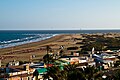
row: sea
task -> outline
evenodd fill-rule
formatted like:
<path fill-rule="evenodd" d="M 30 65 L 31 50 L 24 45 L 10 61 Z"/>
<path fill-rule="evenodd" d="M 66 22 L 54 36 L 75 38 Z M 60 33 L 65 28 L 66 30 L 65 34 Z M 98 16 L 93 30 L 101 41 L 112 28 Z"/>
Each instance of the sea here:
<path fill-rule="evenodd" d="M 114 32 L 118 32 L 116 33 L 120 32 L 120 30 L 0 30 L 0 48 L 5 48 L 15 46 L 24 44 L 28 43 L 35 42 L 47 39 L 52 37 L 56 35 L 63 34 L 82 34 L 97 33 L 105 33 Z"/>

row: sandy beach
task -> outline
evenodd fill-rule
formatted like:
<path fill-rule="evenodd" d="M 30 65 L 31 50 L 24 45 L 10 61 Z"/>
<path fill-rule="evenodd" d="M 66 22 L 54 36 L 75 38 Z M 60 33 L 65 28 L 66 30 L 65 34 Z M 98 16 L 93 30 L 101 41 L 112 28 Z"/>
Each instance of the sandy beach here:
<path fill-rule="evenodd" d="M 7 48 L 1 49 L 0 50 L 0 59 L 2 60 L 2 64 L 5 64 L 9 62 L 10 61 L 16 60 L 21 61 L 30 61 L 28 60 L 36 61 L 40 61 L 42 58 L 46 53 L 46 46 L 49 45 L 52 49 L 54 54 L 55 53 L 56 53 L 60 51 L 59 49 L 61 45 L 63 45 L 65 50 L 65 53 L 66 54 L 71 54 L 69 53 L 71 52 L 66 50 L 68 47 L 77 46 L 79 47 L 81 45 L 76 44 L 76 42 L 80 42 L 80 40 L 75 40 L 75 38 L 81 38 L 83 37 L 79 34 L 60 34 L 62 35 L 57 35 L 51 38 L 44 40 L 36 42 L 25 44 L 17 46 Z M 32 55 L 35 55 L 35 58 L 31 58 Z"/>

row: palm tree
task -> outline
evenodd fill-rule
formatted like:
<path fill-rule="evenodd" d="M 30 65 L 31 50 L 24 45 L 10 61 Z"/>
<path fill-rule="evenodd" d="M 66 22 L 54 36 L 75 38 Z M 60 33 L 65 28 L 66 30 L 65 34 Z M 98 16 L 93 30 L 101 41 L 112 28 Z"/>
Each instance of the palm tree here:
<path fill-rule="evenodd" d="M 120 80 L 120 70 L 116 70 L 118 71 L 113 71 L 115 72 L 113 76 L 114 80 Z"/>
<path fill-rule="evenodd" d="M 52 80 L 65 80 L 63 76 L 63 73 L 58 66 L 53 66 L 48 68 L 47 67 L 48 71 L 44 76 L 44 79 L 50 78 L 50 77 L 54 79 Z M 64 74 L 64 76 L 65 76 L 65 75 Z"/>
<path fill-rule="evenodd" d="M 67 76 L 68 76 L 67 80 L 75 80 L 73 79 L 78 80 L 85 80 L 85 78 L 84 74 L 80 71 L 76 69 L 72 71 L 69 71 Z"/>
<path fill-rule="evenodd" d="M 85 75 L 88 80 L 90 80 L 94 79 L 94 73 L 95 75 L 98 71 L 97 68 L 96 70 L 94 66 L 90 67 L 92 66 L 89 66 L 85 68 L 84 71 Z"/>
<path fill-rule="evenodd" d="M 47 64 L 54 62 L 54 60 L 52 56 L 48 54 L 47 53 L 44 57 L 43 55 L 43 61 L 46 65 Z"/>
<path fill-rule="evenodd" d="M 51 49 L 51 48 L 48 44 L 46 47 L 47 53 L 48 55 L 48 53 Z"/>
<path fill-rule="evenodd" d="M 47 68 L 48 70 L 48 72 L 44 75 L 44 79 L 50 78 L 50 77 L 54 79 L 52 80 L 85 80 L 85 76 L 84 75 L 80 70 L 76 68 L 76 65 L 67 65 L 69 66 L 65 66 L 64 69 L 65 70 L 61 70 L 59 66 L 55 66 Z"/>
<path fill-rule="evenodd" d="M 45 64 L 49 64 L 54 62 L 54 60 L 52 55 L 48 54 L 49 52 L 50 51 L 51 51 L 50 45 L 49 47 L 48 45 L 46 46 L 47 54 L 43 56 L 43 61 Z"/>
<path fill-rule="evenodd" d="M 77 69 L 77 66 L 79 65 L 67 65 L 66 67 L 65 65 L 64 71 L 67 72 L 67 79 L 65 80 L 75 80 L 73 79 L 78 80 L 85 80 L 85 76 L 82 72 L 81 70 Z"/>

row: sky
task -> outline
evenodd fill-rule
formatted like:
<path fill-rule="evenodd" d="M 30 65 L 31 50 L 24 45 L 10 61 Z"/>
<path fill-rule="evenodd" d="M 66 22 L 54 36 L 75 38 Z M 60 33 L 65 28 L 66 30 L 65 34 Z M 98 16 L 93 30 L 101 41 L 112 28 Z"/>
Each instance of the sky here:
<path fill-rule="evenodd" d="M 90 30 L 93 29 L 120 29 L 120 0 L 0 0 L 0 30 L 75 30 L 86 29 Z"/>

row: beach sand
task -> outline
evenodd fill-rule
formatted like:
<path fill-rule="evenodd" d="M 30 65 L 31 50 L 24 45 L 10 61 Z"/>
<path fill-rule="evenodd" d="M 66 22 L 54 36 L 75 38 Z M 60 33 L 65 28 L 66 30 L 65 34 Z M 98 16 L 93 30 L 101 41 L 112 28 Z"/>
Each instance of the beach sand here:
<path fill-rule="evenodd" d="M 79 34 L 60 34 L 62 35 L 57 35 L 51 38 L 44 40 L 36 42 L 34 42 L 26 44 L 21 45 L 8 48 L 0 49 L 0 59 L 2 60 L 2 64 L 5 64 L 9 62 L 10 61 L 16 60 L 19 61 L 40 61 L 42 58 L 46 53 L 46 46 L 49 45 L 52 49 L 54 54 L 55 53 L 56 53 L 60 51 L 60 49 L 59 49 L 62 44 L 64 47 L 65 54 L 70 54 L 70 51 L 67 50 L 68 47 L 76 46 L 80 47 L 80 45 L 76 44 L 76 42 L 80 42 L 82 40 L 75 40 L 75 38 L 81 38 L 83 37 Z M 35 58 L 31 58 L 32 55 L 35 55 Z"/>

